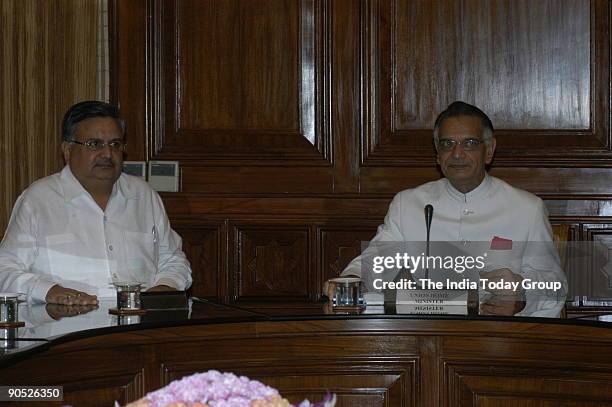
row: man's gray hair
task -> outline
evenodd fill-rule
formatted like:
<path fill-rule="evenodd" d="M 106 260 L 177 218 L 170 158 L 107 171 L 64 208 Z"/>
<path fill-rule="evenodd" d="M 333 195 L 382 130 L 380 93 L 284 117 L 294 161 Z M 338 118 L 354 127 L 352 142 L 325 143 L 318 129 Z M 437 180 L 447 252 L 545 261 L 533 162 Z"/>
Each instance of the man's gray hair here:
<path fill-rule="evenodd" d="M 452 117 L 465 116 L 470 116 L 480 118 L 483 128 L 482 139 L 486 145 L 490 145 L 493 137 L 493 133 L 494 129 L 491 121 L 487 115 L 479 108 L 461 101 L 455 101 L 448 106 L 444 111 L 440 113 L 435 122 L 434 131 L 434 141 L 436 148 L 438 148 L 439 140 L 439 130 L 445 120 Z"/>

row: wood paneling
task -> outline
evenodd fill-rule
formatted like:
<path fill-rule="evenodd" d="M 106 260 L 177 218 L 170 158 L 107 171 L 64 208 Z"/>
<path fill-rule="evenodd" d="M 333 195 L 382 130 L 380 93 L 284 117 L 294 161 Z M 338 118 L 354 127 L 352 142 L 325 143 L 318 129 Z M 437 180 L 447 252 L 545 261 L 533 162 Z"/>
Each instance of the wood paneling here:
<path fill-rule="evenodd" d="M 218 193 L 238 193 L 264 194 L 287 193 L 298 193 L 319 194 L 332 192 L 334 179 L 332 170 L 328 167 L 310 168 L 299 167 L 288 169 L 280 169 L 276 167 L 259 167 L 237 166 L 194 167 L 184 166 L 182 170 L 182 190 L 192 192 L 207 192 L 214 191 Z M 262 178 L 268 180 L 268 182 L 262 182 Z"/>
<path fill-rule="evenodd" d="M 146 160 L 148 144 L 147 135 L 151 130 L 152 112 L 147 109 L 145 78 L 150 78 L 153 73 L 146 57 L 150 54 L 152 45 L 147 35 L 146 27 L 148 20 L 147 0 L 132 0 L 128 2 L 115 0 L 109 0 L 109 39 L 110 91 L 111 101 L 118 105 L 127 124 L 126 133 L 127 144 L 126 159 L 131 160 Z"/>
<path fill-rule="evenodd" d="M 330 78 L 331 95 L 331 128 L 333 139 L 334 182 L 333 191 L 337 193 L 347 193 L 359 191 L 359 151 L 357 141 L 362 129 L 361 121 L 363 106 L 360 92 L 361 88 L 362 74 L 359 62 L 362 57 L 362 50 L 360 46 L 361 24 L 362 18 L 359 6 L 360 0 L 331 1 L 331 46 L 330 65 L 325 76 Z"/>
<path fill-rule="evenodd" d="M 230 319 L 220 322 L 197 320 L 190 325 L 148 329 L 123 327 L 107 328 L 96 335 L 90 332 L 53 341 L 41 352 L 0 364 L 0 381 L 5 385 L 42 385 L 63 384 L 67 394 L 65 401 L 80 405 L 101 405 L 113 396 L 123 404 L 185 375 L 213 369 L 244 375 L 275 387 L 294 402 L 308 396 L 318 400 L 328 390 L 339 395 L 339 406 L 362 407 L 453 406 L 612 406 L 612 331 L 605 327 L 586 326 L 579 323 L 546 323 L 505 321 L 386 318 L 328 318 L 320 317 L 309 319 L 250 322 Z"/>
<path fill-rule="evenodd" d="M 577 269 L 573 274 L 577 292 L 584 296 L 588 296 L 593 299 L 606 300 L 612 298 L 612 224 L 590 224 L 586 223 L 581 225 L 582 233 L 587 242 L 591 242 L 594 244 L 583 247 L 584 254 L 578 253 L 576 256 L 578 261 L 582 261 L 580 265 L 582 269 Z"/>
<path fill-rule="evenodd" d="M 284 298 L 307 299 L 313 287 L 313 280 L 310 268 L 310 242 L 308 229 L 297 229 L 282 225 L 272 226 L 258 226 L 234 225 L 235 250 L 234 256 L 235 260 L 233 272 L 234 282 L 234 300 L 244 300 L 261 298 L 280 299 Z"/>
<path fill-rule="evenodd" d="M 176 94 L 180 95 L 176 108 L 176 123 L 179 131 L 208 129 L 231 130 L 238 128 L 256 130 L 278 130 L 289 134 L 300 132 L 300 91 L 299 80 L 302 75 L 302 57 L 305 70 L 310 70 L 312 76 L 314 64 L 312 47 L 307 38 L 301 38 L 300 25 L 301 10 L 299 1 L 283 0 L 204 2 L 197 0 L 186 0 L 174 3 L 174 32 L 170 33 L 170 39 L 176 42 L 176 55 L 169 55 L 172 61 L 178 61 L 176 87 Z M 314 76 L 303 79 L 311 84 L 303 96 L 305 104 L 314 107 L 312 88 Z M 306 34 L 313 32 L 313 21 L 307 19 L 302 22 Z M 314 2 L 304 2 L 305 11 L 312 13 Z M 162 11 L 167 19 L 172 17 L 170 6 Z M 304 43 L 306 53 L 302 55 L 299 48 Z M 203 46 L 192 47 L 194 41 Z M 202 102 L 197 104 L 189 102 L 195 100 Z M 260 106 L 267 106 L 264 111 Z"/>
<path fill-rule="evenodd" d="M 370 58 L 364 66 L 367 80 L 367 100 L 372 106 L 365 117 L 364 164 L 384 167 L 395 164 L 407 166 L 431 164 L 434 152 L 430 130 L 438 113 L 454 100 L 463 100 L 477 105 L 489 114 L 497 130 L 498 143 L 497 164 L 520 165 L 530 161 L 539 167 L 543 156 L 550 164 L 584 159 L 588 162 L 597 155 L 610 156 L 609 117 L 600 107 L 609 103 L 607 85 L 610 79 L 608 69 L 609 39 L 604 28 L 609 26 L 608 3 L 600 1 L 563 0 L 529 1 L 445 1 L 419 2 L 370 0 L 364 8 L 366 15 L 364 30 L 368 33 L 366 54 Z"/>
<path fill-rule="evenodd" d="M 226 300 L 269 299 L 318 299 L 321 281 L 336 274 L 358 252 L 358 240 L 367 240 L 384 217 L 392 194 L 440 178 L 432 143 L 432 124 L 438 112 L 456 98 L 477 104 L 490 115 L 497 130 L 498 146 L 490 174 L 545 198 L 552 221 L 572 225 L 573 238 L 592 239 L 582 226 L 612 223 L 612 158 L 610 138 L 610 3 L 605 0 L 460 0 L 413 1 L 401 0 L 174 0 L 162 2 L 135 0 L 129 4 L 113 1 L 114 93 L 128 119 L 131 157 L 181 160 L 181 194 L 163 194 L 170 216 L 184 235 L 189 256 L 196 265 L 194 293 Z M 576 264 L 571 264 L 570 278 L 585 284 Z M 202 222 L 219 224 L 219 236 L 213 237 Z"/>
<path fill-rule="evenodd" d="M 391 197 L 374 199 L 344 198 L 295 198 L 273 197 L 259 198 L 230 196 L 210 198 L 187 194 L 165 194 L 164 199 L 177 230 L 183 237 L 185 251 L 192 264 L 194 279 L 192 295 L 210 297 L 222 300 L 243 300 L 318 299 L 323 280 L 337 276 L 360 251 L 363 243 L 370 240 L 383 220 Z M 610 209 L 607 200 L 592 199 L 568 200 L 560 196 L 546 201 L 553 224 L 569 225 L 568 240 L 577 242 L 567 246 L 565 270 L 570 283 L 570 296 L 599 293 L 599 297 L 609 297 L 611 286 L 600 271 L 610 257 Z M 604 249 L 600 256 L 585 255 L 592 247 Z M 201 214 L 206 214 L 206 221 L 216 226 L 202 223 Z M 289 266 L 297 271 L 286 273 Z M 230 232 L 225 228 L 229 223 Z"/>
<path fill-rule="evenodd" d="M 292 366 L 282 363 L 274 364 L 274 374 L 269 367 L 249 367 L 253 362 L 246 359 L 227 363 L 217 362 L 206 364 L 198 363 L 164 365 L 163 376 L 166 383 L 197 372 L 209 369 L 228 371 L 260 381 L 279 390 L 281 394 L 291 402 L 297 404 L 305 399 L 314 400 L 322 400 L 327 393 L 335 393 L 338 398 L 337 407 L 347 407 L 362 406 L 366 407 L 385 406 L 413 406 L 415 397 L 411 397 L 406 402 L 402 402 L 408 389 L 408 394 L 412 394 L 416 384 L 415 372 L 416 364 L 414 360 L 403 364 L 392 362 L 379 366 L 365 366 L 362 361 L 335 360 L 331 358 L 322 365 L 320 361 L 302 364 L 299 372 Z"/>
<path fill-rule="evenodd" d="M 135 129 L 135 146 L 145 147 L 149 158 L 180 159 L 183 166 L 183 191 L 231 193 L 388 193 L 438 178 L 430 131 L 436 114 L 452 100 L 461 99 L 478 104 L 491 115 L 499 138 L 494 170 L 511 183 L 538 193 L 584 193 L 611 194 L 607 169 L 610 160 L 609 109 L 609 5 L 605 0 L 517 1 L 450 1 L 421 2 L 368 0 L 206 1 L 175 0 L 167 2 L 137 2 L 136 7 L 115 6 L 115 44 L 124 38 L 135 46 L 117 48 L 115 92 Z M 580 182 L 595 167 L 602 167 L 588 183 Z M 146 97 L 146 108 L 141 105 L 136 88 Z M 317 172 L 311 166 L 326 166 L 328 172 Z M 566 167 L 564 177 L 554 176 L 560 167 Z M 247 176 L 234 173 L 239 165 Z M 397 175 L 398 166 L 407 168 Z M 304 182 L 286 182 L 290 178 Z M 137 62 L 145 55 L 146 63 Z"/>
<path fill-rule="evenodd" d="M 72 350 L 65 352 L 58 349 L 55 355 L 42 355 L 34 365 L 30 365 L 31 361 L 23 361 L 29 367 L 25 370 L 11 374 L 12 379 L 3 378 L 1 382 L 6 383 L 11 381 L 25 383 L 32 385 L 50 385 L 63 386 L 64 400 L 53 404 L 44 402 L 39 405 L 54 405 L 59 406 L 70 405 L 92 407 L 105 407 L 117 401 L 122 405 L 139 398 L 145 396 L 145 375 L 144 371 L 146 354 L 140 352 L 141 349 L 127 343 L 122 348 L 107 347 L 93 348 L 86 348 L 77 347 L 77 351 Z M 54 372 L 42 370 L 34 373 L 36 363 L 41 365 L 56 366 L 58 371 Z M 24 406 L 38 405 L 36 403 L 28 402 Z"/>
<path fill-rule="evenodd" d="M 79 380 L 75 382 L 65 379 L 56 385 L 63 387 L 63 400 L 54 402 L 50 401 L 32 402 L 34 401 L 22 402 L 10 402 L 11 406 L 35 407 L 39 406 L 56 407 L 62 407 L 67 405 L 89 407 L 106 407 L 114 405 L 115 402 L 125 405 L 131 401 L 139 399 L 145 395 L 143 371 L 133 374 L 130 373 L 111 376 L 97 375 L 94 379 L 87 379 Z M 37 382 L 42 385 L 47 382 Z"/>
<path fill-rule="evenodd" d="M 522 368 L 518 366 L 502 366 L 498 364 L 489 366 L 477 364 L 446 363 L 445 368 L 445 375 L 448 381 L 447 395 L 448 399 L 445 406 L 485 406 L 550 407 L 562 406 L 583 407 L 602 407 L 611 405 L 612 389 L 604 383 L 612 378 L 610 372 L 604 373 L 585 372 L 577 369 L 565 370 Z"/>
<path fill-rule="evenodd" d="M 64 390 L 64 400 L 63 404 L 75 405 L 87 407 L 106 406 L 111 405 L 116 401 L 123 405 L 129 403 L 129 401 L 141 398 L 145 395 L 144 388 L 144 370 L 133 375 L 121 375 L 113 377 L 104 377 L 93 380 L 80 380 L 78 384 L 63 382 Z"/>
<path fill-rule="evenodd" d="M 0 231 L 4 233 L 14 202 L 22 191 L 35 180 L 58 171 L 64 165 L 60 152 L 61 136 L 61 120 L 68 107 L 81 100 L 96 98 L 96 42 L 97 2 L 77 2 L 66 0 L 51 2 L 41 2 L 34 0 L 5 0 L 0 3 L 0 85 L 0 190 L 2 194 L 0 201 Z"/>
<path fill-rule="evenodd" d="M 174 222 L 174 229 L 183 237 L 183 249 L 191 264 L 193 283 L 190 289 L 190 295 L 204 298 L 209 297 L 221 299 L 226 295 L 225 289 L 226 283 L 225 263 L 223 260 L 225 257 L 225 249 L 222 238 L 223 234 L 221 225 L 214 225 L 209 227 L 203 226 L 195 226 L 191 223 L 185 226 L 179 222 Z"/>
<path fill-rule="evenodd" d="M 612 178 L 612 169 L 599 164 L 593 168 L 559 168 L 542 165 L 538 168 L 532 168 L 524 166 L 506 167 L 497 164 L 496 157 L 489 173 L 517 187 L 539 195 L 551 195 L 566 194 L 581 199 L 580 195 L 590 194 L 595 195 L 612 195 L 612 183 L 608 181 Z M 424 183 L 441 177 L 440 171 L 434 167 L 413 167 L 399 166 L 390 171 L 389 168 L 382 167 L 366 166 L 361 169 L 361 187 L 372 193 L 383 193 L 390 194 L 405 189 L 415 187 Z"/>
<path fill-rule="evenodd" d="M 486 110 L 497 128 L 509 130 L 578 129 L 586 130 L 590 128 L 591 93 L 590 74 L 590 45 L 592 33 L 590 25 L 590 2 L 578 0 L 509 1 L 455 0 L 425 2 L 387 1 L 380 2 L 382 23 L 379 44 L 386 48 L 390 46 L 379 66 L 388 65 L 397 82 L 391 84 L 388 77 L 381 78 L 382 83 L 390 84 L 391 96 L 382 100 L 393 100 L 393 121 L 391 128 L 395 131 L 432 128 L 437 113 L 455 99 L 471 100 Z"/>
<path fill-rule="evenodd" d="M 328 165 L 329 133 L 323 127 L 325 98 L 322 84 L 323 10 L 315 0 L 237 0 L 222 0 L 206 1 L 177 0 L 159 3 L 154 9 L 152 32 L 160 45 L 154 49 L 153 62 L 158 73 L 153 84 L 153 97 L 160 101 L 152 106 L 157 116 L 154 126 L 152 157 L 160 159 L 173 157 L 197 159 L 193 165 L 202 164 L 203 160 L 307 160 L 319 165 Z"/>
<path fill-rule="evenodd" d="M 319 230 L 319 234 L 321 242 L 321 253 L 323 276 L 323 281 L 339 276 L 342 271 L 348 264 L 353 259 L 361 253 L 363 242 L 367 242 L 373 238 L 376 232 L 376 226 L 372 225 L 369 229 L 348 228 L 344 230 L 324 227 Z"/>

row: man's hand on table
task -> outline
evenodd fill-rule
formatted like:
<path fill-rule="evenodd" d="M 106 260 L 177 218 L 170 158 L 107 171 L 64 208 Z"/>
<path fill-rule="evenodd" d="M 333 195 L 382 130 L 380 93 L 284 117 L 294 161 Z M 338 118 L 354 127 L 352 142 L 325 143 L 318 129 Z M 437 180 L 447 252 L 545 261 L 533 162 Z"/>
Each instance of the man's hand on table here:
<path fill-rule="evenodd" d="M 493 296 L 480 304 L 479 315 L 513 316 L 523 310 L 526 304 L 525 300 L 513 295 L 511 296 Z"/>
<path fill-rule="evenodd" d="M 66 288 L 59 285 L 54 285 L 47 293 L 45 300 L 48 304 L 73 305 L 85 306 L 86 305 L 98 305 L 98 301 L 97 297 L 74 289 Z"/>
<path fill-rule="evenodd" d="M 499 282 L 503 281 L 505 283 L 518 283 L 517 289 L 516 291 L 503 289 L 499 290 L 487 290 L 494 295 L 509 296 L 514 296 L 521 297 L 524 293 L 521 283 L 524 278 L 520 275 L 513 272 L 507 268 L 502 268 L 494 270 L 480 273 L 480 278 L 489 280 L 489 282 Z"/>
<path fill-rule="evenodd" d="M 481 273 L 480 277 L 488 280 L 491 282 L 518 283 L 517 290 L 507 289 L 487 290 L 493 295 L 480 305 L 480 315 L 489 315 L 512 316 L 524 309 L 525 306 L 524 291 L 521 284 L 523 277 L 513 272 L 507 268 L 501 268 L 495 270 Z"/>
<path fill-rule="evenodd" d="M 329 279 L 324 282 L 322 293 L 329 299 L 330 303 L 331 302 L 333 297 L 334 297 L 335 286 L 330 281 L 334 279 Z M 360 278 L 359 276 L 353 275 L 349 275 L 340 276 L 338 277 L 356 278 Z"/>
<path fill-rule="evenodd" d="M 331 300 L 333 296 L 333 287 L 331 283 L 330 285 L 330 280 L 328 280 L 324 282 L 323 289 L 323 295 L 327 296 L 327 297 L 331 302 Z"/>

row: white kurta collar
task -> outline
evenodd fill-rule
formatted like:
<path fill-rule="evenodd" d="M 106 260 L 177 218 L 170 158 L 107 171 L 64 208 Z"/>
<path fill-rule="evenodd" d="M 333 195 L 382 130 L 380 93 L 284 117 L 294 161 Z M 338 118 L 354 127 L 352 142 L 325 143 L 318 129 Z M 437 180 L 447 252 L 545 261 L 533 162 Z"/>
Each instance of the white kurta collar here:
<path fill-rule="evenodd" d="M 480 200 L 487 195 L 491 187 L 492 183 L 492 178 L 485 171 L 485 176 L 482 182 L 474 189 L 468 193 L 464 193 L 458 190 L 446 179 L 446 189 L 451 198 L 464 203 L 470 203 L 476 200 Z"/>
<path fill-rule="evenodd" d="M 91 197 L 91 196 L 88 192 L 76 178 L 70 169 L 69 165 L 65 165 L 60 174 L 60 181 L 62 186 L 65 202 L 69 202 L 79 196 L 84 195 Z M 116 196 L 123 197 L 125 200 L 135 198 L 139 195 L 130 189 L 128 183 L 123 181 L 121 176 L 114 185 L 111 195 L 111 199 Z"/>

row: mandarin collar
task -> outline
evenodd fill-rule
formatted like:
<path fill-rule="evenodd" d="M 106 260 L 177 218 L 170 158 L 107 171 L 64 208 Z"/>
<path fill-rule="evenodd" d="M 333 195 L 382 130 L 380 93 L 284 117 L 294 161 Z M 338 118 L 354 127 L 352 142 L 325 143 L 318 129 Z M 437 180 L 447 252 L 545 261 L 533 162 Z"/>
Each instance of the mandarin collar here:
<path fill-rule="evenodd" d="M 484 178 L 480 184 L 474 189 L 468 192 L 469 193 L 464 193 L 458 190 L 452 185 L 448 179 L 446 179 L 446 188 L 449 195 L 454 199 L 463 203 L 470 203 L 479 200 L 485 196 L 489 191 L 491 187 L 492 181 L 491 177 L 485 172 Z"/>

